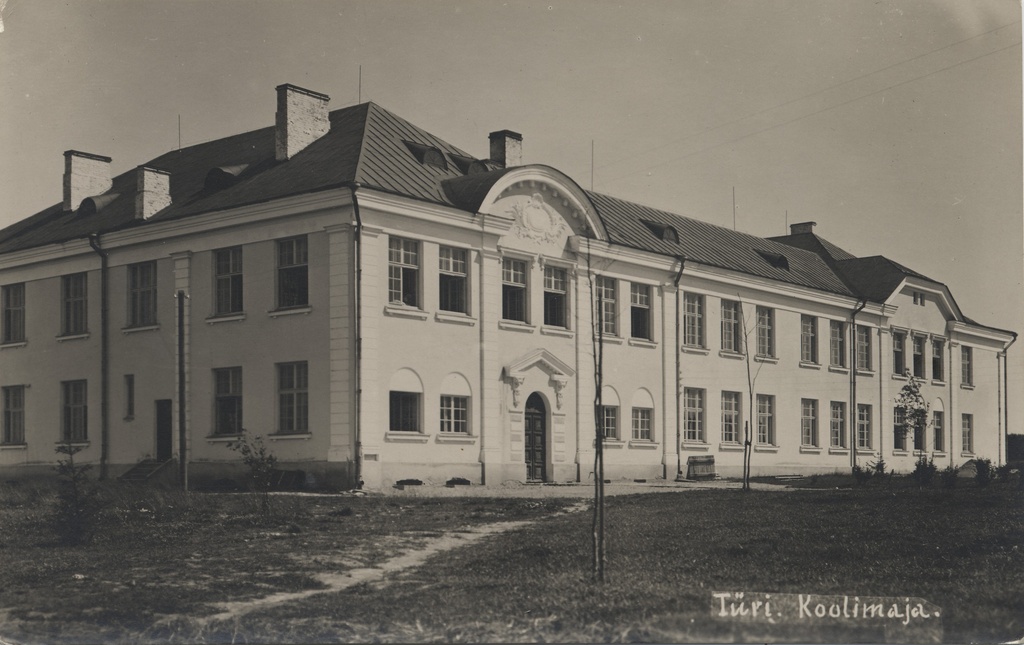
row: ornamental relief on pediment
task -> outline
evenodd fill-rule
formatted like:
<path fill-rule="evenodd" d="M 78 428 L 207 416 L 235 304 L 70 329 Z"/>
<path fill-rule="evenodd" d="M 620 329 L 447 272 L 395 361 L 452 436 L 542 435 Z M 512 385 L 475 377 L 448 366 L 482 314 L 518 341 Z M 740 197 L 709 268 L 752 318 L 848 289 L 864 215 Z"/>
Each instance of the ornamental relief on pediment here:
<path fill-rule="evenodd" d="M 495 211 L 503 214 L 513 220 L 511 228 L 498 244 L 508 248 L 517 248 L 534 252 L 539 251 L 546 254 L 559 255 L 565 247 L 566 241 L 574 232 L 563 215 L 550 201 L 550 197 L 538 190 L 528 194 L 509 195 L 501 198 L 495 204 Z"/>

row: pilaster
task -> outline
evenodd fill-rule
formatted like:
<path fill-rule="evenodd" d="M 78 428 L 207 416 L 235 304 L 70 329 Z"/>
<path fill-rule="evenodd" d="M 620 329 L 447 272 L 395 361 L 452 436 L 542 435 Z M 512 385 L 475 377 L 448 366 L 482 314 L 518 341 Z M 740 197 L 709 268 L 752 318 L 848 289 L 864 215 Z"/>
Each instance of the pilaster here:
<path fill-rule="evenodd" d="M 494 251 L 484 250 L 474 253 L 479 287 L 478 305 L 480 344 L 480 425 L 482 475 L 484 484 L 493 485 L 500 484 L 504 476 L 501 464 L 510 460 L 509 437 L 509 415 L 506 408 L 505 385 L 502 381 L 497 322 L 501 309 L 501 255 Z M 518 418 L 522 426 L 522 412 Z"/>
<path fill-rule="evenodd" d="M 379 326 L 375 324 L 362 324 L 360 328 L 359 351 L 360 385 L 358 413 L 359 419 L 361 475 L 365 486 L 376 489 L 382 486 L 382 452 L 387 422 L 385 415 L 389 409 L 387 400 L 382 398 L 379 368 L 380 340 Z M 382 231 L 364 226 L 362 230 L 361 247 L 361 281 L 359 293 L 363 321 L 371 320 L 378 316 L 383 306 L 386 275 L 382 276 L 383 259 L 386 255 L 385 239 L 381 235 Z"/>
<path fill-rule="evenodd" d="M 180 459 L 181 453 L 181 442 L 179 432 L 182 406 L 184 410 L 185 440 L 185 455 L 186 461 L 190 460 L 191 450 L 191 362 L 190 354 L 191 306 L 190 294 L 191 278 L 191 251 L 171 253 L 174 279 L 174 292 L 171 296 L 176 299 L 179 292 L 184 294 L 184 313 L 181 331 L 183 336 L 183 361 L 175 360 L 175 383 L 172 412 L 173 454 Z M 182 404 L 182 394 L 177 386 L 182 376 L 181 363 L 184 367 L 183 407 Z M 175 307 L 175 321 L 177 320 L 177 301 Z M 178 330 L 175 322 L 176 335 Z"/>
<path fill-rule="evenodd" d="M 325 227 L 328 239 L 329 360 L 329 442 L 327 458 L 329 462 L 353 462 L 356 455 L 354 406 L 356 386 L 355 377 L 357 368 L 356 329 L 357 325 L 355 299 L 354 228 L 349 223 Z"/>

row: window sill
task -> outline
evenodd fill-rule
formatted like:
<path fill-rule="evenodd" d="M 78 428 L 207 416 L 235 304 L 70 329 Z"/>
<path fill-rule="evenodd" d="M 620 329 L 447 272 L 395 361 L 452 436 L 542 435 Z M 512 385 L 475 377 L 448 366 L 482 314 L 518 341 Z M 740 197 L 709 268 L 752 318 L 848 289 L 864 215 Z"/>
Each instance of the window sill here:
<path fill-rule="evenodd" d="M 893 380 L 906 381 L 909 379 L 906 375 L 902 374 L 893 373 L 891 377 Z"/>
<path fill-rule="evenodd" d="M 754 359 L 756 362 L 772 364 L 776 364 L 780 361 L 778 358 L 773 356 L 759 355 L 755 355 Z"/>
<path fill-rule="evenodd" d="M 56 340 L 59 344 L 67 341 L 81 340 L 90 338 L 90 332 L 83 332 L 85 333 L 70 334 L 57 336 Z"/>
<path fill-rule="evenodd" d="M 873 377 L 875 376 L 875 371 L 867 369 L 858 368 L 856 372 L 858 376 Z"/>
<path fill-rule="evenodd" d="M 681 352 L 690 354 L 701 355 L 705 356 L 709 355 L 709 351 L 707 348 L 696 346 L 683 345 L 680 349 Z"/>
<path fill-rule="evenodd" d="M 768 445 L 762 444 L 760 445 L 754 445 L 752 449 L 756 452 L 775 453 L 779 451 L 779 446 L 773 445 Z"/>
<path fill-rule="evenodd" d="M 822 452 L 822 448 L 818 446 L 801 445 L 799 449 L 799 453 L 810 454 L 819 454 Z"/>
<path fill-rule="evenodd" d="M 822 366 L 816 362 L 802 361 L 799 363 L 799 367 L 809 369 L 820 370 Z"/>
<path fill-rule="evenodd" d="M 645 440 L 630 440 L 628 444 L 630 449 L 657 449 L 661 445 L 656 442 Z"/>
<path fill-rule="evenodd" d="M 498 320 L 498 327 L 501 329 L 526 333 L 532 333 L 535 329 L 535 327 L 524 322 L 508 320 Z"/>
<path fill-rule="evenodd" d="M 239 313 L 219 314 L 211 315 L 204 320 L 208 324 L 212 324 L 229 322 L 242 321 L 246 319 L 246 315 L 243 311 Z"/>
<path fill-rule="evenodd" d="M 235 435 L 210 435 L 206 437 L 207 443 L 228 443 L 238 441 L 242 439 L 242 435 L 240 433 Z"/>
<path fill-rule="evenodd" d="M 972 452 L 961 452 L 959 457 L 971 459 L 975 458 L 975 454 Z"/>
<path fill-rule="evenodd" d="M 390 442 L 419 443 L 424 443 L 428 442 L 429 438 L 427 435 L 417 432 L 388 431 L 385 435 L 385 441 Z"/>
<path fill-rule="evenodd" d="M 892 454 L 894 456 L 907 456 L 910 454 L 907 450 L 893 449 Z"/>
<path fill-rule="evenodd" d="M 0 349 L 8 349 L 25 347 L 28 344 L 26 340 L 18 341 L 0 344 Z"/>
<path fill-rule="evenodd" d="M 160 329 L 160 324 L 155 324 L 154 325 L 134 326 L 121 328 L 121 332 L 126 335 L 128 334 L 135 333 L 151 331 L 156 331 Z"/>
<path fill-rule="evenodd" d="M 417 308 L 406 306 L 387 304 L 384 308 L 385 315 L 414 319 L 425 320 L 430 316 L 429 312 Z"/>
<path fill-rule="evenodd" d="M 851 451 L 847 448 L 839 447 L 830 447 L 828 451 L 829 455 L 848 455 Z"/>
<path fill-rule="evenodd" d="M 70 442 L 62 441 L 56 441 L 54 445 L 61 446 L 65 446 L 69 445 L 73 448 L 87 448 L 91 445 L 91 441 L 85 440 L 87 441 L 74 441 Z"/>
<path fill-rule="evenodd" d="M 619 449 L 625 447 L 626 443 L 625 441 L 614 439 L 604 439 L 602 444 L 604 448 L 608 448 Z"/>
<path fill-rule="evenodd" d="M 682 443 L 682 450 L 703 451 L 708 451 L 711 445 L 705 442 L 685 441 L 685 439 Z"/>
<path fill-rule="evenodd" d="M 943 380 L 937 380 L 933 379 L 929 382 L 934 386 L 945 386 L 946 384 L 947 383 Z"/>
<path fill-rule="evenodd" d="M 931 460 L 938 459 L 943 459 L 947 457 L 948 453 L 941 451 L 933 451 L 931 455 Z"/>
<path fill-rule="evenodd" d="M 134 415 L 127 415 L 123 417 L 123 421 L 129 422 L 134 420 Z"/>
<path fill-rule="evenodd" d="M 745 358 L 745 354 L 728 350 L 720 350 L 718 354 L 720 357 L 724 358 L 737 360 L 741 360 Z"/>
<path fill-rule="evenodd" d="M 877 457 L 878 453 L 874 450 L 869 448 L 857 448 L 857 457 Z"/>
<path fill-rule="evenodd" d="M 458 324 L 469 326 L 473 326 L 476 324 L 477 320 L 464 313 L 443 311 L 439 311 L 434 314 L 435 321 L 440 322 Z"/>
<path fill-rule="evenodd" d="M 600 340 L 604 343 L 614 344 L 619 345 L 623 344 L 624 340 L 623 338 L 615 335 L 602 335 Z"/>
<path fill-rule="evenodd" d="M 312 433 L 308 432 L 301 433 L 276 433 L 267 435 L 267 438 L 272 441 L 287 440 L 308 440 L 312 438 Z"/>
<path fill-rule="evenodd" d="M 267 312 L 271 318 L 275 318 L 283 316 L 297 315 L 302 314 L 308 314 L 312 311 L 312 307 L 308 305 L 295 307 L 281 308 L 271 310 Z"/>
<path fill-rule="evenodd" d="M 976 387 L 972 384 L 962 384 L 961 383 L 960 388 L 964 390 L 974 390 L 975 388 Z"/>
<path fill-rule="evenodd" d="M 548 326 L 542 326 L 540 329 L 540 333 L 546 335 L 557 336 L 567 338 L 573 338 L 576 334 L 571 330 L 564 328 Z"/>
<path fill-rule="evenodd" d="M 19 443 L 15 444 L 6 444 L 0 445 L 0 451 L 8 451 L 23 450 L 27 450 L 27 443 Z"/>
<path fill-rule="evenodd" d="M 740 443 L 728 442 L 730 443 L 720 443 L 718 447 L 720 451 L 724 451 L 728 452 L 731 451 L 735 452 L 744 450 L 744 446 Z"/>
<path fill-rule="evenodd" d="M 848 374 L 850 369 L 842 366 L 833 365 L 828 366 L 828 372 Z"/>
<path fill-rule="evenodd" d="M 628 338 L 628 345 L 637 347 L 652 348 L 657 348 L 657 343 L 653 341 L 645 339 L 635 338 Z"/>
<path fill-rule="evenodd" d="M 435 440 L 436 443 L 458 444 L 476 444 L 476 438 L 477 437 L 462 433 L 445 433 L 436 435 Z"/>

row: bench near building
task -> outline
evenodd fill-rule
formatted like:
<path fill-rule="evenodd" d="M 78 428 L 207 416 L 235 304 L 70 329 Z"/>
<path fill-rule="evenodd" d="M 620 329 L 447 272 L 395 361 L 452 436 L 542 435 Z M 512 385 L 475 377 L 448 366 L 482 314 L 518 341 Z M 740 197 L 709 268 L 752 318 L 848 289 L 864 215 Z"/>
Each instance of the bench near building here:
<path fill-rule="evenodd" d="M 459 477 L 492 486 L 508 481 L 588 481 L 592 475 L 595 424 L 602 424 L 608 478 L 674 478 L 691 456 L 712 457 L 719 475 L 739 474 L 745 423 L 751 423 L 755 474 L 841 471 L 879 459 L 907 471 L 921 453 L 943 466 L 981 457 L 1004 461 L 1006 351 L 1016 335 L 967 319 L 945 286 L 884 257 L 856 257 L 817 235 L 811 222 L 793 225 L 790 236 L 763 239 L 593 192 L 551 166 L 522 163 L 519 133 L 492 132 L 488 159 L 476 158 L 370 102 L 328 112 L 328 96 L 290 85 L 277 87 L 276 125 L 170 152 L 114 177 L 109 157 L 66 151 L 63 201 L 0 231 L 2 437 L 0 474 L 52 473 L 56 444 L 69 439 L 105 476 L 118 476 L 145 459 L 176 460 L 184 451 L 192 480 L 233 476 L 240 460 L 226 445 L 243 430 L 263 437 L 283 466 L 304 470 L 329 485 L 379 487 L 410 477 L 436 483 Z M 894 400 L 909 373 L 919 376 L 932 413 L 928 433 L 901 441 L 894 434 Z M 595 416 L 595 334 L 603 350 L 603 409 Z"/>

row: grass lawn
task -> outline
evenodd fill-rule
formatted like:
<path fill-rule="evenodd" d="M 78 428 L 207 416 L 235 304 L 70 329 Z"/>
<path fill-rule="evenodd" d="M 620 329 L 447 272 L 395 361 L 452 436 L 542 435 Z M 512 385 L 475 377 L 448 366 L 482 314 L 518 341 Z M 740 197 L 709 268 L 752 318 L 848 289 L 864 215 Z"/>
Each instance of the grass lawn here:
<path fill-rule="evenodd" d="M 880 630 L 811 632 L 738 626 L 712 618 L 712 591 L 747 591 L 923 597 L 942 608 L 946 642 L 996 642 L 1024 637 L 1024 506 L 1020 492 L 998 484 L 982 490 L 968 485 L 952 490 L 884 489 L 767 491 L 701 490 L 608 498 L 608 583 L 599 586 L 590 581 L 590 513 L 555 513 L 576 500 L 388 497 L 295 497 L 275 499 L 279 519 L 268 526 L 255 522 L 244 496 L 195 495 L 187 511 L 173 493 L 154 499 L 124 497 L 93 545 L 66 549 L 43 540 L 41 500 L 7 499 L 0 509 L 0 605 L 9 615 L 0 619 L 0 640 L 31 641 L 234 642 L 445 641 L 785 641 L 849 642 L 882 640 Z M 372 564 L 445 529 L 531 517 L 543 520 L 443 554 L 387 580 L 265 608 L 229 621 L 200 627 L 197 618 L 215 613 L 209 603 L 315 587 L 314 572 Z"/>

